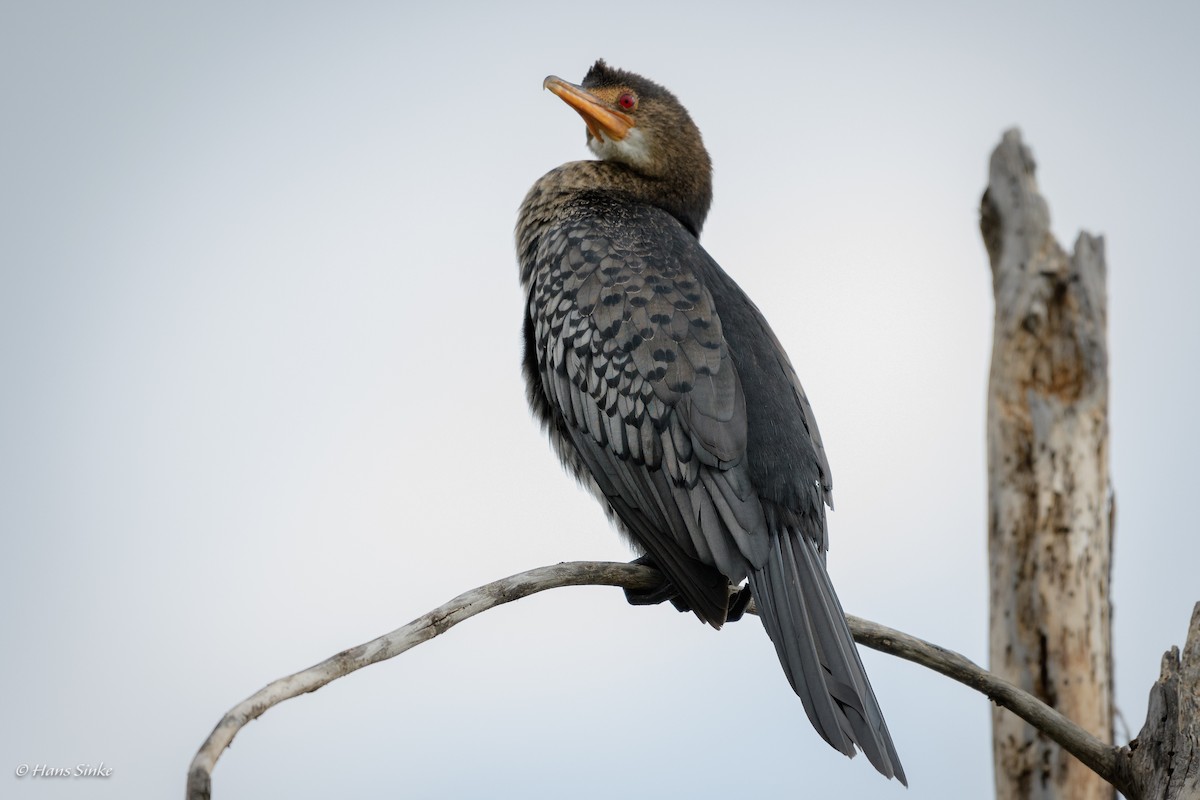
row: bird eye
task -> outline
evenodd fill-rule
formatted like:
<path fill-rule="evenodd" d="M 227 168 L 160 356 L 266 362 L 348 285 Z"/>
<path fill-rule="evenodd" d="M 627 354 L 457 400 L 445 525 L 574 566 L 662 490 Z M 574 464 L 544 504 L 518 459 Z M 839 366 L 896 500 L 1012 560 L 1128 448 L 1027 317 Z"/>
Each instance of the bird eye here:
<path fill-rule="evenodd" d="M 618 104 L 623 108 L 627 110 L 631 110 L 635 108 L 637 104 L 637 96 L 631 93 L 622 93 L 618 99 Z"/>

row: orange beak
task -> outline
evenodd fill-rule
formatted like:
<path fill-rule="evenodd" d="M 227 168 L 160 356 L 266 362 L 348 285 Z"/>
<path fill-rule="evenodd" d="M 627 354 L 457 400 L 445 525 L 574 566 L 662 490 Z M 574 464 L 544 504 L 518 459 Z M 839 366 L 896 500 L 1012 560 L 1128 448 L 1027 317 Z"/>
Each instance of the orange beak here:
<path fill-rule="evenodd" d="M 548 89 L 573 108 L 582 116 L 592 136 L 598 139 L 607 139 L 613 141 L 622 141 L 636 123 L 631 116 L 613 108 L 598 97 L 579 86 L 567 82 L 555 76 L 549 76 L 544 80 L 543 87 Z"/>

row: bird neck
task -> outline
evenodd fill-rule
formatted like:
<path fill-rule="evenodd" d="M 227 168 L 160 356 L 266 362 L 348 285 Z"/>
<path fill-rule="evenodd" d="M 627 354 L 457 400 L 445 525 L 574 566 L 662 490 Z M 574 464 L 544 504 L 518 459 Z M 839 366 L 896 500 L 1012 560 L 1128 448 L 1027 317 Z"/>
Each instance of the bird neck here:
<path fill-rule="evenodd" d="M 592 188 L 600 188 L 664 210 L 679 220 L 698 239 L 711 203 L 712 196 L 710 163 L 706 156 L 699 162 L 687 161 L 695 168 L 690 168 L 668 164 L 662 165 L 660 174 L 651 175 L 620 162 L 607 160 L 575 163 L 563 166 L 569 168 L 579 168 L 592 183 Z"/>
<path fill-rule="evenodd" d="M 578 161 L 565 164 L 549 172 L 536 182 L 522 203 L 516 232 L 518 252 L 521 256 L 523 271 L 529 263 L 544 229 L 551 224 L 582 195 L 594 193 L 606 194 L 622 200 L 655 206 L 669 213 L 698 238 L 711 203 L 711 169 L 706 160 L 702 169 L 669 173 L 662 177 L 647 176 L 623 164 L 611 161 Z"/>

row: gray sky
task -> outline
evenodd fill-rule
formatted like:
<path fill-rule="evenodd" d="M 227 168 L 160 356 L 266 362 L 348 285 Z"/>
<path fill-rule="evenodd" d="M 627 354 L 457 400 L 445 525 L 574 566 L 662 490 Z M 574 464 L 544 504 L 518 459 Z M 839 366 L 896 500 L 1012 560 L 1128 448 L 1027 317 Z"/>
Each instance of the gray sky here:
<path fill-rule="evenodd" d="M 225 710 L 269 681 L 398 626 L 466 589 L 513 572 L 561 560 L 629 558 L 596 504 L 565 477 L 526 410 L 519 372 L 520 295 L 510 233 L 523 192 L 547 169 L 586 154 L 582 121 L 540 85 L 549 72 L 577 81 L 598 55 L 668 85 L 693 112 L 716 163 L 716 199 L 703 242 L 770 318 L 812 397 L 836 478 L 830 568 L 846 609 L 986 661 L 984 405 L 991 322 L 990 272 L 976 226 L 988 155 L 1006 127 L 1019 124 L 1037 156 L 1057 235 L 1069 247 L 1080 227 L 1105 235 L 1109 253 L 1113 476 L 1119 505 L 1114 583 L 1118 704 L 1136 733 L 1163 650 L 1181 642 L 1197 591 L 1200 538 L 1190 507 L 1196 480 L 1200 276 L 1190 246 L 1200 174 L 1195 4 L 899 4 L 627 3 L 576 4 L 6 3 L 0 6 L 0 530 L 3 534 L 0 688 L 0 794 L 21 799 L 179 796 L 191 756 Z M 990 793 L 989 705 L 983 697 L 915 666 L 870 652 L 863 655 L 912 784 L 907 793 L 821 743 L 788 687 L 761 626 L 751 619 L 716 633 L 668 608 L 631 609 L 612 588 L 558 590 L 487 614 L 410 653 L 275 709 L 240 734 L 215 771 L 216 797 L 493 797 L 812 796 L 956 798 Z M 20 763 L 72 766 L 103 761 L 115 771 L 107 781 L 15 779 Z"/>

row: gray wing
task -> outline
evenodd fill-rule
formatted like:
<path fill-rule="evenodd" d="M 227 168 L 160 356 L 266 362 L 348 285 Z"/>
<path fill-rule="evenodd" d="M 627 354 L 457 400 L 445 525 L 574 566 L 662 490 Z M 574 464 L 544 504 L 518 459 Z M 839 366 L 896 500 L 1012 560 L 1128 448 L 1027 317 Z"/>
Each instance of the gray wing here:
<path fill-rule="evenodd" d="M 747 430 L 746 398 L 711 295 L 694 267 L 708 256 L 673 218 L 649 208 L 631 221 L 627 206 L 620 225 L 606 224 L 604 215 L 592 215 L 553 227 L 541 243 L 530 293 L 530 318 L 542 389 L 578 459 L 576 469 L 584 468 L 629 533 L 657 562 L 703 620 L 718 626 L 724 621 L 728 581 L 741 582 L 750 566 L 763 563 L 769 550 L 764 514 L 753 487 L 746 462 Z"/>
<path fill-rule="evenodd" d="M 768 527 L 772 532 L 793 527 L 815 543 L 823 559 L 828 546 L 824 506 L 832 506 L 832 475 L 810 402 L 783 347 L 756 306 L 711 258 L 704 258 L 699 267 L 725 322 L 724 337 L 738 366 L 754 375 L 744 386 L 748 407 L 753 410 L 748 421 L 749 474 L 766 512 Z"/>

